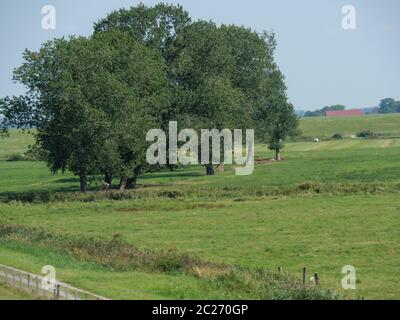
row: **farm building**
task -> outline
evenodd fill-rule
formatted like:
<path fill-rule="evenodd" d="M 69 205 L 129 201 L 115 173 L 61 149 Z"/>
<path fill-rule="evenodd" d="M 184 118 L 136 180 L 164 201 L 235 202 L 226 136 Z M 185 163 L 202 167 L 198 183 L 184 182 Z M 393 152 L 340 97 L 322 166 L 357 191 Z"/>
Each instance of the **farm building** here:
<path fill-rule="evenodd" d="M 346 110 L 330 111 L 325 111 L 325 116 L 328 117 L 343 117 L 356 116 L 360 116 L 364 115 L 364 111 L 360 109 L 354 109 L 350 110 Z"/>

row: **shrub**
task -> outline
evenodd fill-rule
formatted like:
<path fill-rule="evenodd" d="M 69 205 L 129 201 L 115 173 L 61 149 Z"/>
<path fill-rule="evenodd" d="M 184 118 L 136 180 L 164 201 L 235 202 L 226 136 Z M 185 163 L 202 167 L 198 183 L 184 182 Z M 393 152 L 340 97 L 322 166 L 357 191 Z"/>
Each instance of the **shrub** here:
<path fill-rule="evenodd" d="M 371 139 L 376 137 L 377 135 L 377 134 L 369 130 L 365 130 L 365 131 L 358 132 L 356 135 L 357 137 L 362 138 Z"/>
<path fill-rule="evenodd" d="M 239 267 L 231 267 L 229 272 L 223 274 L 212 281 L 211 285 L 217 286 L 222 289 L 226 290 L 230 293 L 245 293 L 249 297 L 254 297 L 255 299 L 270 300 L 334 300 L 343 299 L 343 297 L 333 290 L 321 288 L 310 283 L 306 284 L 302 284 L 299 280 L 288 274 L 281 274 L 263 269 L 254 269 Z"/>
<path fill-rule="evenodd" d="M 34 154 L 28 151 L 29 152 L 23 153 L 25 154 L 14 153 L 8 156 L 7 161 L 36 161 L 37 159 Z"/>
<path fill-rule="evenodd" d="M 158 193 L 158 196 L 164 198 L 169 198 L 173 199 L 184 196 L 183 195 L 182 192 L 176 190 L 172 190 L 168 191 L 162 191 Z"/>
<path fill-rule="evenodd" d="M 38 153 L 36 149 L 33 149 L 30 145 L 29 148 L 27 152 L 26 151 L 24 155 L 24 160 L 29 161 L 39 161 L 40 159 L 39 153 Z"/>
<path fill-rule="evenodd" d="M 342 140 L 343 139 L 343 135 L 339 133 L 337 133 L 333 135 L 332 138 L 332 139 L 337 140 Z"/>
<path fill-rule="evenodd" d="M 192 275 L 194 267 L 202 267 L 217 268 L 220 266 L 199 259 L 195 256 L 191 256 L 186 253 L 172 250 L 157 251 L 135 247 L 123 241 L 120 234 L 113 236 L 112 240 L 108 241 L 85 237 L 71 237 L 60 235 L 50 233 L 41 228 L 33 228 L 25 226 L 17 225 L 0 224 L 0 239 L 6 240 L 10 239 L 24 243 L 31 244 L 38 244 L 47 247 L 51 250 L 56 250 L 70 255 L 80 260 L 85 261 L 94 262 L 103 267 L 121 271 L 137 271 L 170 273 L 185 272 Z"/>
<path fill-rule="evenodd" d="M 9 192 L 1 193 L 0 196 L 0 203 L 8 203 L 14 201 L 19 201 L 25 203 L 44 203 L 51 202 L 55 200 L 55 195 L 52 191 L 44 190 L 42 191 L 37 191 L 15 192 Z"/>
<path fill-rule="evenodd" d="M 21 161 L 25 160 L 24 157 L 24 155 L 16 153 L 15 154 L 11 154 L 7 159 L 7 161 Z"/>

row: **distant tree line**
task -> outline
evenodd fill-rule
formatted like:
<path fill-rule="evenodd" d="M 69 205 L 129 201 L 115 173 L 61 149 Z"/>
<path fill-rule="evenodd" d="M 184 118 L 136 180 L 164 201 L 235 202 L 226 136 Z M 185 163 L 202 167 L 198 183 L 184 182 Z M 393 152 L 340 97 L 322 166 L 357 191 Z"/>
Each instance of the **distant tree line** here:
<path fill-rule="evenodd" d="M 385 98 L 380 101 L 379 108 L 379 113 L 385 114 L 386 113 L 393 113 L 400 112 L 400 101 L 397 101 L 392 98 Z"/>
<path fill-rule="evenodd" d="M 275 152 L 278 160 L 286 138 L 297 133 L 298 122 L 293 107 L 288 101 L 284 78 L 273 58 L 276 45 L 274 34 L 266 32 L 258 33 L 242 26 L 228 25 L 217 25 L 210 21 L 193 21 L 181 6 L 160 4 L 150 8 L 142 4 L 132 8 L 115 11 L 95 24 L 93 34 L 89 37 L 73 37 L 57 39 L 44 43 L 38 52 L 26 50 L 23 55 L 24 63 L 14 71 L 14 79 L 27 87 L 27 94 L 0 99 L 0 118 L 2 134 L 7 135 L 7 128 L 14 126 L 21 128 L 36 127 L 34 150 L 40 160 L 45 161 L 52 173 L 69 170 L 79 177 L 81 191 L 85 192 L 88 178 L 102 175 L 107 183 L 111 184 L 114 176 L 120 178 L 119 189 L 133 188 L 140 173 L 150 169 L 145 158 L 147 146 L 146 133 L 151 128 L 167 129 L 169 121 L 178 121 L 179 128 L 212 129 L 256 128 L 256 138 Z M 214 174 L 213 165 L 206 169 L 207 174 Z"/>
<path fill-rule="evenodd" d="M 337 111 L 344 110 L 347 108 L 343 105 L 338 104 L 338 105 L 327 106 L 319 110 L 311 111 L 306 111 L 304 115 L 304 117 L 313 117 L 324 116 L 326 111 Z"/>
<path fill-rule="evenodd" d="M 379 113 L 383 114 L 390 113 L 395 113 L 400 112 L 400 101 L 396 101 L 395 99 L 391 98 L 386 98 L 381 100 L 378 107 L 370 108 L 364 108 L 365 113 Z M 306 117 L 313 117 L 324 116 L 326 111 L 332 111 L 345 110 L 346 108 L 345 106 L 338 104 L 340 105 L 327 106 L 319 110 L 311 111 L 306 111 L 303 116 Z"/>

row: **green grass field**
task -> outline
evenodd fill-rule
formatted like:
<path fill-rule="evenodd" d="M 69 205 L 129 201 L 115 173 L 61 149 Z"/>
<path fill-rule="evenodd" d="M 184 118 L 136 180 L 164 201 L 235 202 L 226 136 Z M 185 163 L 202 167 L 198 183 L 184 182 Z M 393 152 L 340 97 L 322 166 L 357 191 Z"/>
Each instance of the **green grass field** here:
<path fill-rule="evenodd" d="M 22 230 L 14 233 L 0 232 L 0 263 L 37 273 L 47 264 L 55 265 L 59 279 L 95 293 L 112 298 L 157 299 L 190 299 L 261 298 L 251 290 L 243 290 L 243 284 L 232 283 L 213 275 L 215 268 L 212 264 L 236 266 L 242 268 L 276 270 L 278 266 L 300 280 L 302 268 L 306 266 L 310 273 L 319 272 L 322 288 L 332 288 L 349 298 L 400 299 L 400 236 L 398 231 L 400 227 L 400 138 L 366 140 L 349 138 L 341 141 L 306 142 L 288 143 L 283 153 L 284 161 L 256 165 L 253 176 L 241 177 L 235 176 L 232 167 L 213 177 L 205 177 L 201 167 L 182 168 L 175 171 L 146 174 L 139 179 L 139 189 L 127 193 L 126 199 L 112 200 L 93 192 L 98 189 L 98 182 L 92 182 L 90 192 L 83 197 L 77 194 L 78 180 L 70 174 L 51 176 L 43 163 L 24 161 L 0 161 L 0 226 L 13 226 Z M 185 253 L 211 264 L 203 266 L 197 275 L 189 272 L 163 272 L 158 269 L 132 269 L 120 255 L 115 256 L 122 265 L 114 265 L 99 253 L 85 251 L 83 247 L 71 246 L 70 250 L 60 250 L 60 243 L 71 243 L 76 239 L 106 243 L 117 237 L 128 246 L 133 246 L 143 251 Z M 353 124 L 336 119 L 340 129 L 322 125 L 326 119 L 302 119 L 302 127 L 308 130 L 305 135 L 314 136 L 312 130 L 319 130 L 320 136 L 338 132 L 349 134 L 367 124 L 365 118 L 352 118 Z M 393 132 L 400 127 L 400 116 L 373 116 L 374 121 L 369 128 L 377 132 Z M 341 289 L 342 269 L 346 265 L 354 265 L 357 271 L 357 290 L 345 291 Z M 23 152 L 31 137 L 13 132 L 15 149 Z M 270 158 L 274 155 L 264 146 L 256 145 L 256 159 Z M 46 191 L 56 196 L 49 198 L 24 198 L 27 192 L 34 195 Z M 9 140 L 0 140 L 0 149 L 8 153 Z M 54 237 L 28 231 L 24 227 L 42 231 Z"/>
<path fill-rule="evenodd" d="M 26 131 L 22 132 L 18 130 L 11 130 L 8 138 L 0 140 L 0 160 L 6 160 L 12 155 L 16 155 L 16 154 L 20 155 L 26 152 L 29 145 L 33 145 L 34 141 L 34 138 L 32 134 L 35 131 L 30 132 Z"/>
<path fill-rule="evenodd" d="M 360 117 L 336 117 L 330 118 L 326 117 L 304 118 L 301 121 L 300 129 L 302 130 L 303 136 L 310 137 L 329 138 L 337 132 L 346 136 L 350 136 L 362 131 L 370 130 L 378 134 L 391 137 L 400 137 L 400 113 L 395 114 L 390 114 L 368 115 Z"/>

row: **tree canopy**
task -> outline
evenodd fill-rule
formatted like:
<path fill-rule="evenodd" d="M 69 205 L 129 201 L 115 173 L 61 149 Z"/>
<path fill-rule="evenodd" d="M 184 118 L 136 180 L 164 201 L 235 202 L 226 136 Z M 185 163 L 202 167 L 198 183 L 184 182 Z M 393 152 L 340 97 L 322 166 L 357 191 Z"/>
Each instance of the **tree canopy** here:
<path fill-rule="evenodd" d="M 380 101 L 379 108 L 379 113 L 393 113 L 400 112 L 400 101 L 397 101 L 392 98 L 385 98 Z"/>
<path fill-rule="evenodd" d="M 137 166 L 142 166 L 145 160 L 143 155 L 146 145 L 141 137 L 153 126 L 157 125 L 160 111 L 166 100 L 165 85 L 165 69 L 155 54 L 125 33 L 113 31 L 87 38 L 59 39 L 45 43 L 38 52 L 25 51 L 24 62 L 15 72 L 15 78 L 28 88 L 27 95 L 22 97 L 7 98 L 3 104 L 4 113 L 9 121 L 19 126 L 29 126 L 37 128 L 36 143 L 41 159 L 46 161 L 52 172 L 63 171 L 68 169 L 80 177 L 82 192 L 85 188 L 87 176 L 102 173 L 113 173 L 123 176 L 131 176 Z"/>
<path fill-rule="evenodd" d="M 145 159 L 147 144 L 145 137 L 148 130 L 152 128 L 166 129 L 170 121 L 178 121 L 181 128 L 212 129 L 256 128 L 258 140 L 269 145 L 278 155 L 286 138 L 295 132 L 298 124 L 292 105 L 288 102 L 284 78 L 274 60 L 275 38 L 273 32 L 258 33 L 248 28 L 232 25 L 217 25 L 210 21 L 192 21 L 188 14 L 181 6 L 161 4 L 151 7 L 141 4 L 135 7 L 115 11 L 95 24 L 93 36 L 62 38 L 47 42 L 37 52 L 25 50 L 23 64 L 15 70 L 14 79 L 27 87 L 26 95 L 0 99 L 0 110 L 3 134 L 9 125 L 20 127 L 33 127 L 37 128 L 35 148 L 41 159 L 45 161 L 52 172 L 69 170 L 80 177 L 81 190 L 85 191 L 88 177 L 103 175 L 110 184 L 113 176 L 121 177 L 120 190 L 133 185 L 140 171 L 148 166 Z"/>

